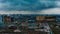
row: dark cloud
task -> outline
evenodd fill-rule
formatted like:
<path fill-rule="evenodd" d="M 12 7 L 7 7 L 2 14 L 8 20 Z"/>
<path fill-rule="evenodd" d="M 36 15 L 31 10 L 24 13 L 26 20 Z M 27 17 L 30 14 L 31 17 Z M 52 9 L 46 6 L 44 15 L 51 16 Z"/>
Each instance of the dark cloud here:
<path fill-rule="evenodd" d="M 10 11 L 10 10 L 23 11 L 33 11 L 45 9 L 52 8 L 56 7 L 55 6 L 55 1 L 53 0 L 0 0 L 0 10 L 6 10 Z"/>

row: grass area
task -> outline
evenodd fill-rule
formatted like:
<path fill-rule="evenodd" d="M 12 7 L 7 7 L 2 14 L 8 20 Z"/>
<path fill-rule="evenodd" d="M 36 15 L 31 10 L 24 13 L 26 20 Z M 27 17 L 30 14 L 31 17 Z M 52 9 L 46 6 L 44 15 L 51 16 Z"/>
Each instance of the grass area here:
<path fill-rule="evenodd" d="M 60 28 L 52 27 L 51 28 L 54 34 L 60 34 Z"/>

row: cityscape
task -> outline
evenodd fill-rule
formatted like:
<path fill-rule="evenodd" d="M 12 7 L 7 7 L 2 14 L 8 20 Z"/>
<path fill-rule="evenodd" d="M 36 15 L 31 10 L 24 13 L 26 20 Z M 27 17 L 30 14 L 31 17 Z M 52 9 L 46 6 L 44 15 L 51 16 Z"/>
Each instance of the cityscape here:
<path fill-rule="evenodd" d="M 60 0 L 0 0 L 0 33 L 3 34 L 60 34 Z"/>
<path fill-rule="evenodd" d="M 5 15 L 0 15 L 0 32 L 11 32 L 9 33 L 14 32 L 20 32 L 22 34 L 56 34 L 60 33 L 60 15 L 41 15 L 29 14 L 31 15 L 27 14 L 26 15 L 20 14 L 3 14 Z"/>

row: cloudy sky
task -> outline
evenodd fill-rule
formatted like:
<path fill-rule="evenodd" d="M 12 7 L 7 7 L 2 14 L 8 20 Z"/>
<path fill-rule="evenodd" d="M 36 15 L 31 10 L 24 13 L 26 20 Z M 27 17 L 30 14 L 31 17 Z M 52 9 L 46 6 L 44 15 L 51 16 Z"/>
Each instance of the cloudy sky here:
<path fill-rule="evenodd" d="M 20 14 L 18 13 L 23 14 L 41 14 L 39 13 L 46 14 L 52 14 L 50 13 L 56 14 L 56 12 L 60 14 L 60 0 L 0 0 L 0 15 L 1 13 L 1 12 L 9 14 L 7 13 L 15 13 L 15 14 L 17 13 Z"/>

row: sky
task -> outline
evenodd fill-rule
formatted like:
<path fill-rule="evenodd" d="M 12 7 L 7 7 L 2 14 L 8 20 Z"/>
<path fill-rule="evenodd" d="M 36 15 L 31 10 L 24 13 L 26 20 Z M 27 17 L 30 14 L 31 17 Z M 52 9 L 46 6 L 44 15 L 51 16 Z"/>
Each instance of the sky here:
<path fill-rule="evenodd" d="M 10 11 L 12 10 L 16 11 L 14 10 L 19 11 L 33 11 L 45 9 L 52 8 L 54 8 L 56 6 L 55 2 L 56 4 L 55 0 L 0 0 L 0 10 L 7 10 Z M 59 2 L 59 1 L 58 0 L 58 2 Z"/>
<path fill-rule="evenodd" d="M 22 14 L 25 13 L 29 13 L 27 12 L 34 13 L 35 15 L 36 11 L 38 14 L 40 12 L 41 14 L 41 10 L 43 14 L 44 12 L 42 11 L 46 10 L 53 9 L 54 10 L 56 8 L 60 9 L 60 0 L 0 0 L 0 12 L 3 11 L 1 12 L 8 11 L 8 12 L 11 11 L 9 12 L 15 11 L 13 13 L 17 11 L 20 11 L 17 13 L 21 12 L 20 13 L 22 12 Z M 47 12 L 48 12 L 49 11 L 47 11 Z M 50 12 L 51 12 L 51 11 L 50 10 Z M 45 11 L 45 13 L 46 13 L 46 12 Z"/>

